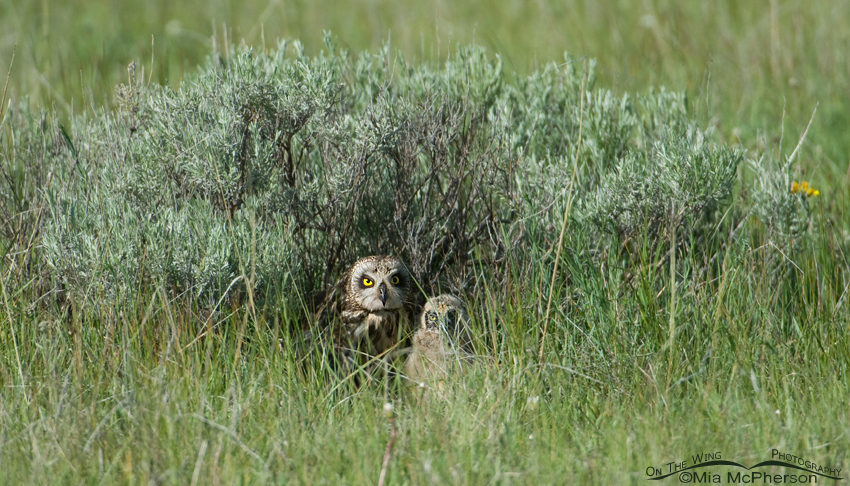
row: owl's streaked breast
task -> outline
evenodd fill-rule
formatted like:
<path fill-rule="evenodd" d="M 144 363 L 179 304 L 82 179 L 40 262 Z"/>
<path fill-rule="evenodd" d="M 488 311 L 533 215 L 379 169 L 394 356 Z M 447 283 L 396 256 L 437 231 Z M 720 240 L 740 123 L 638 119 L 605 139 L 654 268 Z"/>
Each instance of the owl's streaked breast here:
<path fill-rule="evenodd" d="M 314 327 L 330 330 L 334 347 L 341 352 L 349 362 L 358 361 L 362 364 L 374 357 L 385 355 L 399 345 L 399 341 L 407 338 L 412 329 L 411 321 L 414 312 L 418 312 L 416 294 L 412 292 L 413 279 L 404 263 L 398 257 L 377 255 L 359 259 L 342 277 L 317 305 L 314 321 Z"/>
<path fill-rule="evenodd" d="M 365 313 L 359 321 L 350 322 L 349 333 L 353 340 L 353 344 L 360 347 L 362 351 L 366 351 L 376 355 L 384 353 L 396 345 L 400 337 L 400 331 L 406 323 L 405 312 L 398 310 L 390 310 L 371 313 Z"/>

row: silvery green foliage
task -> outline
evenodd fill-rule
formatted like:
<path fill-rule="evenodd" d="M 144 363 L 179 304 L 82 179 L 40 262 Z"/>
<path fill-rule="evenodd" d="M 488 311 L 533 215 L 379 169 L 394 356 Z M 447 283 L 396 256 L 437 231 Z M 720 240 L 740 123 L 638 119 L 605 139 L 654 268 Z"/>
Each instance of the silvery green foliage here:
<path fill-rule="evenodd" d="M 554 63 L 509 87 L 504 108 L 510 125 L 506 127 L 512 135 L 512 149 L 516 156 L 532 157 L 538 160 L 550 160 L 562 170 L 565 164 L 571 173 L 572 163 L 564 164 L 560 160 L 572 161 L 577 147 L 580 127 L 582 141 L 579 156 L 579 171 L 585 184 L 593 184 L 615 162 L 626 154 L 630 143 L 634 144 L 634 131 L 638 121 L 629 95 L 617 96 L 608 90 L 595 88 L 594 61 L 588 61 L 586 75 L 582 63 L 567 56 L 566 63 L 559 65 Z M 582 103 L 582 89 L 585 97 Z"/>
<path fill-rule="evenodd" d="M 248 51 L 240 52 L 223 67 L 210 67 L 203 74 L 187 81 L 176 92 L 166 87 L 155 87 L 147 93 L 144 102 L 151 115 L 145 125 L 131 141 L 129 152 L 132 164 L 125 190 L 140 208 L 156 209 L 160 200 L 201 198 L 213 202 L 217 208 L 234 212 L 250 196 L 280 191 L 284 186 L 294 186 L 301 152 L 310 144 L 331 110 L 340 89 L 332 63 L 320 58 L 309 66 L 299 60 L 286 62 L 282 49 L 267 56 Z"/>
<path fill-rule="evenodd" d="M 760 254 L 764 259 L 764 267 L 774 283 L 794 281 L 799 268 L 794 261 L 804 252 L 806 245 L 812 241 L 812 212 L 808 195 L 806 190 L 792 190 L 793 185 L 803 182 L 793 180 L 791 174 L 800 171 L 791 160 L 776 162 L 768 153 L 763 153 L 758 159 L 751 161 L 750 166 L 755 176 L 753 183 L 753 201 L 751 212 L 755 219 L 763 224 L 765 243 L 761 248 Z"/>
<path fill-rule="evenodd" d="M 288 158 L 292 136 L 335 88 L 303 80 L 306 74 L 295 65 L 288 77 L 275 76 L 274 65 L 245 51 L 233 65 L 233 69 L 212 69 L 210 73 L 187 83 L 177 92 L 161 87 L 121 87 L 122 104 L 134 106 L 131 116 L 144 112 L 143 120 L 119 120 L 108 114 L 80 128 L 79 139 L 92 147 L 79 154 L 77 165 L 86 177 L 70 174 L 68 189 L 49 195 L 51 214 L 44 240 L 48 261 L 63 278 L 63 284 L 85 293 L 96 290 L 113 296 L 149 281 L 166 284 L 191 297 L 215 301 L 234 284 L 249 278 L 255 290 L 267 289 L 290 266 L 291 229 L 263 216 L 273 204 L 270 195 L 283 193 L 293 172 Z M 300 92 L 304 83 L 317 87 L 318 94 Z M 269 134 L 269 126 L 278 128 Z"/>
<path fill-rule="evenodd" d="M 692 225 L 729 199 L 738 166 L 742 158 L 740 151 L 710 143 L 703 132 L 692 126 L 687 126 L 682 133 L 671 127 L 646 150 L 633 150 L 603 177 L 599 186 L 582 199 L 579 218 L 600 229 L 610 231 L 625 241 L 644 232 L 651 237 L 660 233 L 671 220 L 679 226 Z"/>
<path fill-rule="evenodd" d="M 808 233 L 810 225 L 811 213 L 808 198 L 804 191 L 792 192 L 792 182 L 790 174 L 793 168 L 791 163 L 778 164 L 770 160 L 765 153 L 759 159 L 751 163 L 752 169 L 756 176 L 754 183 L 754 204 L 752 210 L 754 215 L 765 224 L 768 231 L 768 236 L 778 244 L 783 244 L 783 240 L 802 240 Z"/>
<path fill-rule="evenodd" d="M 575 178 L 574 219 L 598 234 L 632 234 L 648 220 L 661 222 L 671 205 L 691 214 L 709 211 L 729 196 L 740 153 L 712 145 L 688 123 L 683 95 L 661 91 L 634 98 L 594 87 L 593 62 L 554 63 L 524 79 L 507 82 L 499 59 L 488 58 L 480 47 L 463 48 L 443 64 L 412 65 L 387 50 L 354 58 L 328 44 L 328 51 L 309 59 L 297 43 L 265 53 L 239 48 L 226 60 L 215 55 L 177 90 L 133 80 L 115 92 L 121 110 L 75 123 L 75 156 L 55 160 L 61 189 L 52 190 L 43 241 L 47 260 L 65 286 L 87 294 L 95 289 L 115 297 L 152 282 L 189 297 L 215 303 L 240 288 L 262 293 L 287 280 L 300 293 L 329 284 L 358 256 L 397 253 L 413 268 L 426 290 L 435 285 L 453 291 L 469 283 L 472 257 L 491 267 L 533 234 L 523 230 L 526 223 L 559 222 L 566 203 L 565 190 Z"/>
<path fill-rule="evenodd" d="M 659 90 L 652 89 L 645 95 L 638 96 L 638 108 L 642 135 L 639 146 L 644 147 L 669 133 L 677 134 L 687 131 L 692 123 L 687 114 L 687 100 L 685 94 L 680 92 L 670 92 L 663 87 Z"/>
<path fill-rule="evenodd" d="M 523 159 L 526 170 L 517 173 L 517 191 L 525 195 L 532 206 L 526 209 L 550 224 L 560 225 L 571 181 L 574 185 L 573 196 L 577 202 L 573 207 L 573 215 L 597 233 L 621 232 L 627 229 L 611 226 L 611 218 L 625 212 L 633 214 L 647 209 L 645 197 L 632 193 L 643 180 L 626 181 L 630 177 L 643 177 L 642 161 L 666 151 L 680 151 L 679 138 L 694 130 L 689 124 L 685 95 L 663 89 L 635 97 L 625 94 L 618 96 L 609 90 L 595 88 L 594 61 L 589 61 L 585 72 L 580 62 L 567 56 L 565 65 L 552 64 L 509 87 L 504 109 L 510 122 L 505 128 L 511 135 L 514 156 Z M 721 179 L 724 188 L 715 195 L 726 198 L 740 157 L 719 162 L 735 161 L 723 167 L 711 167 L 709 162 L 692 168 L 694 176 L 705 170 Z M 673 183 L 671 175 L 648 183 L 644 189 L 654 192 L 653 183 Z M 616 208 L 613 200 L 604 201 L 610 192 L 622 190 L 613 196 L 622 206 Z M 703 200 L 701 206 L 717 205 L 721 200 Z M 663 171 L 671 166 L 667 164 L 650 170 Z M 684 207 L 696 202 L 682 200 L 680 206 Z M 612 177 L 620 177 L 619 187 L 612 181 Z M 544 206 L 552 210 L 539 213 Z M 628 232 L 639 230 L 634 225 Z M 581 144 L 577 143 L 581 130 Z"/>

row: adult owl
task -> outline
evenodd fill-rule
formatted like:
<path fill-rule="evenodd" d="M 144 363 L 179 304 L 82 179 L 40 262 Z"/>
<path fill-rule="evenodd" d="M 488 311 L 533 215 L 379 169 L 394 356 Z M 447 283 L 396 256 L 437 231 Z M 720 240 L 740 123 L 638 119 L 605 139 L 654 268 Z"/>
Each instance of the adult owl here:
<path fill-rule="evenodd" d="M 398 257 L 381 255 L 362 258 L 346 271 L 342 279 L 325 295 L 316 312 L 314 329 L 330 333 L 334 345 L 348 364 L 363 363 L 376 356 L 386 356 L 410 331 L 410 324 L 415 307 L 415 295 L 413 278 L 404 263 Z"/>
<path fill-rule="evenodd" d="M 431 299 L 425 304 L 412 338 L 412 348 L 405 366 L 405 374 L 409 380 L 419 383 L 431 382 L 439 385 L 452 371 L 462 371 L 472 360 L 471 340 L 468 328 L 469 318 L 463 303 L 459 298 L 449 294 L 443 294 Z"/>

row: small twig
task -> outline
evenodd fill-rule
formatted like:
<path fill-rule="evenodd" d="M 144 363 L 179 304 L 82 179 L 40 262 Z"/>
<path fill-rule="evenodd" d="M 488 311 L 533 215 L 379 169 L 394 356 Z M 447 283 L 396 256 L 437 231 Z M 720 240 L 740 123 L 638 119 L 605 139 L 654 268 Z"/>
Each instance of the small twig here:
<path fill-rule="evenodd" d="M 801 274 L 805 274 L 801 268 L 782 251 L 771 239 L 769 242 L 768 240 L 768 245 L 773 246 L 782 256 L 784 258 L 796 268 Z"/>
<path fill-rule="evenodd" d="M 546 366 L 565 371 L 593 382 L 597 383 L 601 385 L 606 385 L 602 381 L 598 380 L 587 375 L 577 371 L 572 368 L 565 366 L 559 365 L 552 363 L 544 363 L 540 365 L 541 367 Z"/>
<path fill-rule="evenodd" d="M 788 157 L 787 162 L 790 163 L 793 161 L 798 151 L 802 145 L 806 137 L 808 131 L 812 123 L 818 107 L 820 103 L 817 103 L 809 122 L 792 154 Z"/>
<path fill-rule="evenodd" d="M 678 219 L 675 214 L 674 206 L 671 204 L 671 247 L 669 260 L 670 262 L 670 307 L 668 357 L 667 384 L 667 389 L 670 390 L 670 379 L 672 370 L 674 354 L 675 334 L 676 327 L 675 324 L 676 298 L 676 250 L 677 246 L 676 241 L 677 236 L 676 234 Z"/>
<path fill-rule="evenodd" d="M 16 52 L 17 44 L 14 45 L 13 51 L 7 76 L 5 83 L 3 92 L 2 101 L 0 101 L 0 116 L 0 126 L 5 122 L 5 103 L 8 85 L 11 73 Z"/>
<path fill-rule="evenodd" d="M 383 486 L 385 481 L 386 474 L 396 434 L 396 430 L 394 418 L 392 414 L 392 405 L 388 402 L 384 407 L 384 411 L 387 416 L 387 419 L 390 426 L 390 435 L 385 452 L 381 471 L 378 482 L 378 486 Z"/>
<path fill-rule="evenodd" d="M 261 457 L 240 440 L 236 432 L 232 429 L 217 423 L 197 413 L 193 413 L 186 416 L 192 417 L 224 433 L 249 456 L 261 462 L 263 462 Z"/>
<path fill-rule="evenodd" d="M 114 413 L 118 412 L 119 410 L 123 408 L 123 403 L 117 403 L 112 409 L 103 416 L 96 426 L 94 430 L 90 435 L 85 444 L 83 448 L 83 454 L 88 453 L 94 441 L 99 434 L 101 430 Z"/>
<path fill-rule="evenodd" d="M 4 277 L 0 276 L 0 289 L 2 292 L 5 308 L 9 321 L 9 325 L 12 334 L 16 360 L 20 379 L 20 386 L 26 402 L 29 406 L 30 401 L 26 391 L 26 382 L 23 374 L 21 361 L 15 329 L 15 323 L 12 316 L 8 300 L 8 296 L 5 285 Z"/>
<path fill-rule="evenodd" d="M 203 463 L 203 461 L 208 445 L 208 441 L 204 440 L 201 444 L 196 461 L 191 484 L 193 486 L 197 485 L 200 474 L 201 467 Z"/>
<path fill-rule="evenodd" d="M 223 294 L 211 311 L 204 324 L 204 331 L 197 335 L 196 338 L 183 348 L 183 352 L 188 349 L 204 336 L 208 334 L 211 328 L 209 325 L 211 322 L 217 309 L 222 303 L 227 296 L 231 289 L 236 283 L 245 278 L 245 275 L 241 275 L 233 279 L 233 280 Z"/>
<path fill-rule="evenodd" d="M 148 82 L 147 81 L 147 86 L 149 86 L 151 82 L 153 70 L 154 70 L 154 53 L 155 55 L 154 47 L 155 49 L 154 41 L 154 37 L 155 36 L 151 35 L 151 50 L 152 48 L 151 57 L 151 64 Z"/>

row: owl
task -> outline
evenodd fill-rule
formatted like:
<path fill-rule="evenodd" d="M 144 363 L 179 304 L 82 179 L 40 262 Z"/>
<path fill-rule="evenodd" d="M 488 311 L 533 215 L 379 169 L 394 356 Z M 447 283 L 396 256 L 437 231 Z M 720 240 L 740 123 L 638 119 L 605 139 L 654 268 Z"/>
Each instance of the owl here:
<path fill-rule="evenodd" d="M 416 383 L 433 382 L 439 384 L 453 371 L 461 371 L 472 361 L 471 340 L 468 328 L 469 318 L 461 299 L 449 294 L 443 294 L 428 300 L 424 307 L 413 335 L 411 351 L 405 364 L 405 376 Z"/>
<path fill-rule="evenodd" d="M 415 296 L 413 279 L 408 269 L 400 259 L 394 256 L 371 256 L 360 259 L 346 272 L 341 280 L 325 295 L 316 312 L 314 328 L 329 334 L 334 346 L 341 353 L 346 364 L 363 363 L 376 356 L 385 357 L 410 331 L 410 324 L 415 307 Z"/>

